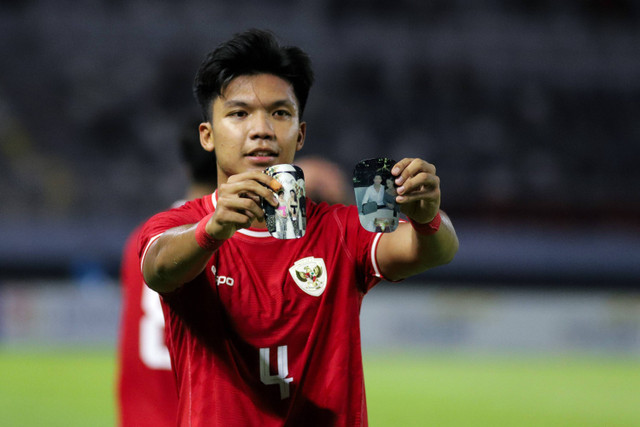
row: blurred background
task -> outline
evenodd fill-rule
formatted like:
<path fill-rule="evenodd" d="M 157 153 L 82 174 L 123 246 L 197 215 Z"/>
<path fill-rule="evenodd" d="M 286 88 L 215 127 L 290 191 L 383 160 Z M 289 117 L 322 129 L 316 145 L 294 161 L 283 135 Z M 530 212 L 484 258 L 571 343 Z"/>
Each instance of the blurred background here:
<path fill-rule="evenodd" d="M 306 3 L 282 0 L 256 4 L 248 0 L 168 2 L 104 0 L 32 0 L 0 4 L 0 347 L 89 345 L 112 349 L 116 341 L 119 304 L 118 272 L 121 250 L 127 235 L 139 222 L 182 197 L 188 178 L 176 144 L 184 123 L 198 113 L 190 88 L 196 69 L 205 54 L 234 33 L 252 27 L 272 29 L 285 44 L 299 45 L 310 54 L 317 74 L 305 115 L 309 127 L 302 155 L 318 155 L 335 162 L 350 176 L 356 162 L 368 157 L 421 157 L 437 165 L 442 187 L 442 207 L 452 218 L 462 246 L 452 264 L 425 273 L 401 285 L 383 284 L 373 290 L 363 306 L 363 335 L 366 348 L 412 347 L 422 351 L 620 354 L 639 360 L 640 351 L 640 4 L 631 0 L 511 1 L 324 0 Z"/>

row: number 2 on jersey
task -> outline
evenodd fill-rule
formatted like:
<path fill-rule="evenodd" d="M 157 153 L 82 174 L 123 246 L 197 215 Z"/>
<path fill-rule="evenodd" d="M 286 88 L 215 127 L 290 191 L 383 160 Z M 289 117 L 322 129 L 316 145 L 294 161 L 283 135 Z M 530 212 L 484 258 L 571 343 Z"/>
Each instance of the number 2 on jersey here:
<path fill-rule="evenodd" d="M 270 361 L 270 348 L 260 348 L 260 375 L 262 383 L 266 385 L 279 385 L 280 389 L 280 394 L 281 400 L 290 397 L 290 384 L 293 380 L 292 376 L 288 378 L 288 362 L 287 345 L 277 347 L 277 358 L 278 372 L 275 376 L 271 374 Z"/>

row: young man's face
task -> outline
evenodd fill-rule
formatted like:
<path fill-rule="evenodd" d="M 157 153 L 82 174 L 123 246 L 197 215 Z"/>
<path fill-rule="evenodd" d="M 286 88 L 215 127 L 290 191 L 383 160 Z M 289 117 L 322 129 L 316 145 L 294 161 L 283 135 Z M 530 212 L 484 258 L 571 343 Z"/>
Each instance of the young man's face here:
<path fill-rule="evenodd" d="M 232 175 L 249 170 L 262 170 L 269 166 L 284 163 L 292 163 L 296 151 L 303 147 L 306 124 L 299 121 L 298 104 L 291 84 L 280 78 L 269 74 L 259 74 L 250 76 L 240 76 L 232 80 L 222 95 L 216 98 L 213 103 L 212 125 L 204 122 L 200 126 L 200 136 L 203 147 L 208 150 L 215 149 L 218 166 L 218 183 L 224 183 Z"/>

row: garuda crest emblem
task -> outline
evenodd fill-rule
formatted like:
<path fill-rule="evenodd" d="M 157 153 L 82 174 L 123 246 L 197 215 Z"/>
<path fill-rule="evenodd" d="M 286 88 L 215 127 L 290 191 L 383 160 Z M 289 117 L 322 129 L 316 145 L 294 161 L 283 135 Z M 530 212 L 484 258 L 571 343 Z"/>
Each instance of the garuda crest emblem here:
<path fill-rule="evenodd" d="M 327 276 L 326 267 L 323 258 L 306 257 L 295 262 L 289 271 L 296 284 L 306 293 L 313 296 L 318 296 L 322 294 L 326 286 Z"/>

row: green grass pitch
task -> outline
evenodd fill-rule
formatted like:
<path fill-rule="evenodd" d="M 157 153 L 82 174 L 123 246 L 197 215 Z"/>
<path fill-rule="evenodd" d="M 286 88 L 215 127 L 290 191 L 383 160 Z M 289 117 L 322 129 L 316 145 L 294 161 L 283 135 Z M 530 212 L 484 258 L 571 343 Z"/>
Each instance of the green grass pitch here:
<path fill-rule="evenodd" d="M 582 426 L 640 426 L 640 358 L 629 358 L 564 356 L 560 357 L 443 355 L 417 356 L 395 356 L 373 357 L 365 359 L 365 377 L 371 426 Z"/>
<path fill-rule="evenodd" d="M 365 370 L 370 426 L 640 426 L 640 358 L 561 356 L 474 356 L 462 354 L 381 354 L 368 351 L 365 355 Z M 86 350 L 46 351 L 8 350 L 0 350 L 0 426 L 115 426 L 115 360 L 113 351 Z"/>

